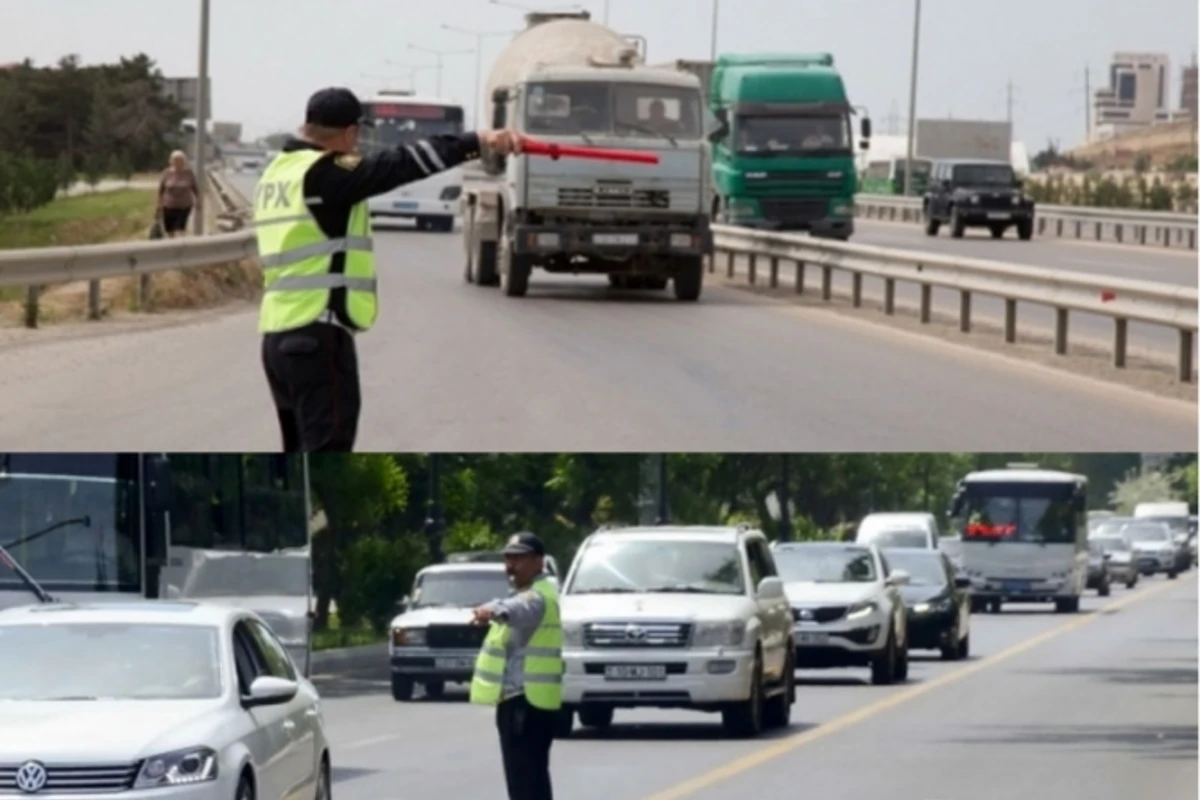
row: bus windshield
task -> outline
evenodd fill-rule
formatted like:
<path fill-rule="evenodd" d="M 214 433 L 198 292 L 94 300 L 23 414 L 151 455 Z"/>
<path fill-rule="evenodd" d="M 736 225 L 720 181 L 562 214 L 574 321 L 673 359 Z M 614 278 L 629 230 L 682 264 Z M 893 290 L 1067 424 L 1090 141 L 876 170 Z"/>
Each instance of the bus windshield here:
<path fill-rule="evenodd" d="M 140 592 L 142 579 L 140 527 L 136 456 L 113 454 L 0 454 L 0 543 L 48 592 Z M 24 587 L 14 574 L 0 573 L 0 589 L 19 589 Z"/>
<path fill-rule="evenodd" d="M 457 135 L 463 132 L 463 111 L 461 107 L 397 102 L 372 102 L 364 103 L 367 119 L 374 127 L 364 127 L 360 135 L 360 146 L 363 151 L 369 153 L 387 149 L 393 149 L 438 135 Z"/>
<path fill-rule="evenodd" d="M 978 483 L 967 485 L 961 516 L 965 518 L 962 528 L 963 539 L 967 542 L 982 541 L 1005 543 L 1072 544 L 1077 540 L 1076 519 L 1072 501 L 1075 491 L 1074 484 L 1042 484 Z"/>

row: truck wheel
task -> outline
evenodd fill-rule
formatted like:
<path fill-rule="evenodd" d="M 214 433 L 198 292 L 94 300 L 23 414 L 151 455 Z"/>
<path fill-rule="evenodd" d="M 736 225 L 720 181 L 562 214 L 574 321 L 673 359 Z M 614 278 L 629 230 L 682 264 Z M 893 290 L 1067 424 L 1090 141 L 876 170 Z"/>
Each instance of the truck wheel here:
<path fill-rule="evenodd" d="M 475 253 L 474 264 L 474 276 L 476 285 L 484 287 L 494 287 L 499 285 L 500 280 L 497 268 L 497 246 L 496 242 L 481 241 Z"/>
<path fill-rule="evenodd" d="M 756 654 L 754 664 L 749 697 L 745 701 L 731 705 L 722 711 L 722 722 L 726 730 L 737 737 L 751 738 L 760 734 L 764 728 L 764 705 L 762 688 L 763 678 L 761 656 Z"/>
<path fill-rule="evenodd" d="M 1027 220 L 1022 220 L 1017 223 L 1018 238 L 1022 241 L 1027 241 L 1031 240 L 1033 236 L 1034 224 L 1032 219 Z"/>
<path fill-rule="evenodd" d="M 606 729 L 610 727 L 613 721 L 614 715 L 614 708 L 611 706 L 589 706 L 585 705 L 580 707 L 578 712 L 580 724 L 586 727 L 600 729 Z"/>
<path fill-rule="evenodd" d="M 941 223 L 933 216 L 928 208 L 925 209 L 925 232 L 927 236 L 936 237 L 939 232 Z"/>
<path fill-rule="evenodd" d="M 402 676 L 392 675 L 391 680 L 391 685 L 393 698 L 397 701 L 405 702 L 409 701 L 413 698 L 414 690 L 414 683 L 412 680 Z"/>
<path fill-rule="evenodd" d="M 963 238 L 965 231 L 965 221 L 963 220 L 957 207 L 953 207 L 951 211 L 950 223 L 951 229 L 952 238 Z"/>
<path fill-rule="evenodd" d="M 704 270 L 704 262 L 702 256 L 690 256 L 679 260 L 673 281 L 675 298 L 680 301 L 691 302 L 697 301 L 702 293 Z"/>
<path fill-rule="evenodd" d="M 524 297 L 528 290 L 531 267 L 526 257 L 514 253 L 514 245 L 506 231 L 499 244 L 500 276 L 501 285 L 506 296 L 513 297 Z"/>
<path fill-rule="evenodd" d="M 669 279 L 664 277 L 652 276 L 648 276 L 644 278 L 642 288 L 652 291 L 660 291 L 666 289 Z"/>

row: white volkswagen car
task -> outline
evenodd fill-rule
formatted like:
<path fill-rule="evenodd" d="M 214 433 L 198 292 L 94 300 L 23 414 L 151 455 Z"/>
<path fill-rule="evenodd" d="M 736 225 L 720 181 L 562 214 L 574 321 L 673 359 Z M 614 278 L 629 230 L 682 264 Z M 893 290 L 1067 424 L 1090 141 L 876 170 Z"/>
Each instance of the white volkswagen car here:
<path fill-rule="evenodd" d="M 777 568 L 793 610 L 797 669 L 857 666 L 869 666 L 874 684 L 889 684 L 907 679 L 909 645 L 906 608 L 898 588 L 909 583 L 909 574 L 899 569 L 890 570 L 876 547 L 854 543 L 830 542 L 776 543 L 772 549 Z"/>
<path fill-rule="evenodd" d="M 92 800 L 117 796 L 131 800 L 330 800 L 330 763 L 318 693 L 310 682 L 299 675 L 285 648 L 256 615 L 243 609 L 168 601 L 84 605 L 48 604 L 0 611 L 0 793 L 40 800 Z"/>

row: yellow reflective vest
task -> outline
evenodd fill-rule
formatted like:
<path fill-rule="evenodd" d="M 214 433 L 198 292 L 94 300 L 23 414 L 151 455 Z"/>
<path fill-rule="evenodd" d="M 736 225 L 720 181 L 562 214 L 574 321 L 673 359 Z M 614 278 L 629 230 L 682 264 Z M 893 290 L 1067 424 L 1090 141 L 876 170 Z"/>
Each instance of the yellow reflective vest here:
<path fill-rule="evenodd" d="M 254 215 L 259 255 L 264 274 L 264 294 L 261 307 L 259 329 L 261 333 L 276 333 L 301 328 L 316 321 L 328 309 L 331 290 L 346 290 L 346 311 L 354 327 L 364 331 L 374 325 L 377 315 L 376 276 L 369 208 L 365 201 L 351 208 L 346 235 L 334 240 L 325 235 L 309 209 L 322 201 L 304 196 L 305 175 L 327 152 L 306 149 L 279 154 L 266 168 L 255 195 Z M 344 253 L 344 271 L 337 273 L 332 272 L 334 255 Z"/>
<path fill-rule="evenodd" d="M 542 620 L 525 649 L 522 668 L 525 698 L 535 708 L 551 711 L 559 710 L 562 705 L 563 660 L 562 651 L 563 642 L 557 589 L 546 578 L 540 578 L 531 586 L 545 599 L 545 611 Z M 470 690 L 470 702 L 495 706 L 502 700 L 503 684 L 507 646 L 512 637 L 512 627 L 494 619 L 477 658 Z"/>

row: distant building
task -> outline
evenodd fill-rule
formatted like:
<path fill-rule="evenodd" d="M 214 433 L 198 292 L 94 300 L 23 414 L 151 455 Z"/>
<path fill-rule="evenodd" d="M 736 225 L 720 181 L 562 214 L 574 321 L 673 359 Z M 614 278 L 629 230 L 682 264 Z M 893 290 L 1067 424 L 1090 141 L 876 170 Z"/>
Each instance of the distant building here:
<path fill-rule="evenodd" d="M 1164 53 L 1115 53 L 1109 68 L 1109 85 L 1096 90 L 1093 99 L 1093 139 L 1103 140 L 1140 130 L 1158 123 L 1171 121 L 1172 115 L 1169 105 L 1169 84 L 1170 58 Z"/>
<path fill-rule="evenodd" d="M 1198 119 L 1197 105 L 1198 93 L 1198 68 L 1194 58 L 1193 64 L 1183 69 L 1181 79 L 1180 110 L 1183 115 L 1194 122 Z"/>

